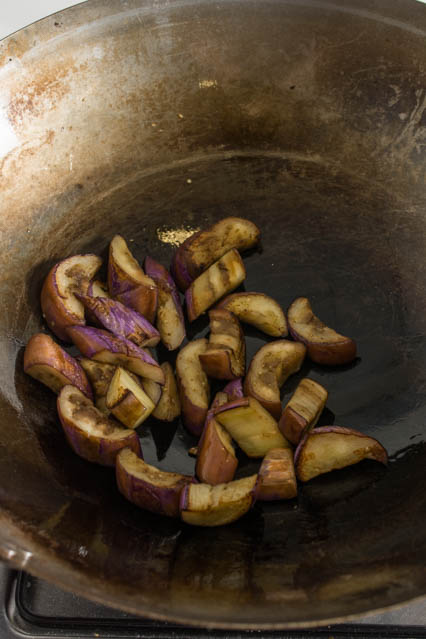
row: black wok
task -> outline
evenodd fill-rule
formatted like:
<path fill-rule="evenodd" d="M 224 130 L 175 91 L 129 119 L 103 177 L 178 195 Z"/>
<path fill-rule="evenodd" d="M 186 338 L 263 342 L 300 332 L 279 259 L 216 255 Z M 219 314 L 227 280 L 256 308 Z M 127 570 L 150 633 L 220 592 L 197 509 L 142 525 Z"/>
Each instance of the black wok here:
<path fill-rule="evenodd" d="M 87 2 L 30 26 L 0 43 L 0 265 L 1 269 L 0 364 L 0 555 L 14 564 L 90 598 L 144 615 L 198 625 L 257 629 L 318 624 L 397 604 L 426 594 L 426 261 L 425 120 L 426 7 L 413 0 L 353 0 L 171 1 L 110 0 Z M 86 250 L 105 252 L 109 239 L 118 231 L 127 237 L 139 259 L 149 254 L 168 264 L 177 229 L 203 227 L 228 214 L 246 216 L 262 228 L 264 250 L 248 256 L 246 289 L 268 292 L 286 307 L 294 296 L 307 294 L 322 319 L 359 342 L 359 360 L 341 371 L 306 364 L 302 373 L 320 381 L 331 391 L 324 422 L 357 428 L 382 440 L 391 457 L 388 471 L 370 461 L 305 484 L 296 502 L 258 506 L 237 524 L 214 530 L 195 529 L 142 512 L 119 497 L 112 472 L 83 462 L 67 448 L 55 414 L 55 397 L 22 372 L 23 344 L 43 325 L 39 305 L 41 283 L 51 265 L 61 257 Z M 191 472 L 194 461 L 185 452 L 193 442 L 180 425 L 152 424 L 141 433 L 145 458 L 165 468 Z M 265 341 L 253 330 L 247 337 L 249 356 Z M 207 329 L 203 318 L 190 329 L 194 336 Z M 297 381 L 296 377 L 283 388 L 286 399 Z"/>

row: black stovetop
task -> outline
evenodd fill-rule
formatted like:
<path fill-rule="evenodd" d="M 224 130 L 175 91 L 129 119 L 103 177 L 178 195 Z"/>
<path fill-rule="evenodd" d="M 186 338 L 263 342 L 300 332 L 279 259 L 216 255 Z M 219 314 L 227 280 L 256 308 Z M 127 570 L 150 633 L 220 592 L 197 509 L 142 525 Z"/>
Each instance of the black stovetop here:
<path fill-rule="evenodd" d="M 217 631 L 183 627 L 178 625 L 155 622 L 99 605 L 57 588 L 25 573 L 13 571 L 0 563 L 0 588 L 2 599 L 2 613 L 0 621 L 0 639 L 6 639 L 22 637 L 48 637 L 52 639 L 69 637 L 114 638 L 137 637 L 141 639 L 178 639 L 204 637 L 237 639 L 255 636 L 264 639 L 294 639 L 313 638 L 330 639 L 360 638 L 367 637 L 373 639 L 385 637 L 419 639 L 426 639 L 426 599 L 412 603 L 398 609 L 367 617 L 350 624 L 331 626 L 315 629 L 292 631 L 262 631 Z"/>

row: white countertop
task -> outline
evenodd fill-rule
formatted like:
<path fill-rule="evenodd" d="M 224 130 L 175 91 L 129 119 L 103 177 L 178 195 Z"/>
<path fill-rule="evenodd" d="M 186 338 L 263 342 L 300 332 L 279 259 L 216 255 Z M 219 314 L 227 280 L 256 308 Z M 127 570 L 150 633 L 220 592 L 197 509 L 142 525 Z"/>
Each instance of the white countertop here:
<path fill-rule="evenodd" d="M 70 6 L 78 4 L 82 1 L 80 0 L 0 0 L 0 39 L 1 39 L 33 22 Z"/>

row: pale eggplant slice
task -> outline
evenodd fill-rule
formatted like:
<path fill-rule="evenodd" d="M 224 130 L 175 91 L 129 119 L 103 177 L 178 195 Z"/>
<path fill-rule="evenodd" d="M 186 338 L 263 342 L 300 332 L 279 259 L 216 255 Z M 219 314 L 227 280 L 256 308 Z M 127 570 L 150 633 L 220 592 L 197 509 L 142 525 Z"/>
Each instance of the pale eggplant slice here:
<path fill-rule="evenodd" d="M 158 303 L 156 325 L 163 343 L 168 350 L 175 350 L 180 346 L 186 335 L 185 322 L 181 303 L 178 291 L 172 278 L 166 268 L 148 256 L 145 260 L 145 271 L 147 275 L 151 277 L 156 284 L 158 289 Z"/>
<path fill-rule="evenodd" d="M 255 488 L 257 480 L 257 474 L 246 478 L 214 486 L 204 483 L 197 483 L 187 484 L 181 493 L 180 505 L 181 517 L 183 521 L 191 525 L 211 527 L 228 524 L 238 519 L 248 512 L 255 500 Z"/>
<path fill-rule="evenodd" d="M 199 275 L 231 249 L 236 249 L 241 252 L 257 245 L 260 240 L 260 231 L 257 226 L 248 220 L 235 217 L 229 217 L 218 222 L 208 229 L 194 234 L 190 237 L 177 249 L 172 262 L 172 274 L 180 290 L 184 292 L 188 287 Z"/>
<path fill-rule="evenodd" d="M 186 290 L 185 297 L 186 302 L 188 319 L 192 322 L 225 295 L 229 293 L 239 286 L 244 280 L 246 276 L 245 268 L 242 260 L 237 250 L 233 249 L 226 253 L 216 262 L 194 280 L 190 287 Z"/>
<path fill-rule="evenodd" d="M 272 448 L 292 448 L 278 429 L 277 422 L 263 406 L 253 397 L 244 397 L 223 405 L 217 408 L 214 415 L 215 419 L 223 426 L 247 456 L 254 458 L 264 457 Z"/>
<path fill-rule="evenodd" d="M 268 343 L 259 349 L 251 361 L 244 384 L 245 395 L 252 396 L 260 402 L 264 408 L 268 410 L 275 419 L 280 419 L 282 409 L 280 395 L 280 389 L 289 376 L 299 371 L 307 351 L 303 344 L 283 339 Z"/>
<path fill-rule="evenodd" d="M 294 459 L 297 476 L 299 480 L 306 482 L 319 475 L 355 464 L 365 459 L 374 460 L 386 465 L 388 459 L 386 450 L 379 441 L 356 430 L 335 426 L 327 426 L 312 430 L 304 436 L 296 450 Z"/>
<path fill-rule="evenodd" d="M 285 315 L 281 307 L 274 299 L 263 293 L 251 292 L 242 292 L 229 295 L 219 302 L 216 308 L 222 308 L 228 310 L 238 317 L 240 321 L 251 325 L 266 334 L 275 337 L 285 337 L 288 333 L 287 323 Z"/>
<path fill-rule="evenodd" d="M 355 358 L 357 353 L 357 349 L 355 341 L 338 333 L 324 324 L 319 318 L 314 315 L 309 300 L 305 297 L 298 297 L 291 305 L 288 310 L 288 323 L 290 333 L 294 339 L 305 344 L 307 348 L 310 359 L 318 364 L 333 365 L 339 365 L 351 363 Z"/>
<path fill-rule="evenodd" d="M 135 379 L 134 377 L 121 367 L 117 367 L 109 386 L 106 398 L 106 405 L 113 415 L 117 419 L 128 428 L 135 429 L 147 419 L 154 409 L 155 405 L 139 383 Z"/>
<path fill-rule="evenodd" d="M 117 454 L 122 449 L 128 447 L 138 456 L 142 455 L 138 436 L 134 430 L 124 428 L 116 422 L 110 419 L 97 409 L 89 399 L 74 386 L 66 385 L 61 391 L 58 397 L 57 404 L 58 414 L 67 440 L 74 452 L 88 461 L 107 466 L 114 466 Z"/>
<path fill-rule="evenodd" d="M 242 377 L 245 373 L 245 362 L 246 352 L 244 335 L 238 320 L 233 314 L 228 311 L 220 309 L 209 310 L 210 329 L 209 342 L 206 351 L 199 356 L 202 367 L 208 376 L 217 379 L 233 380 Z"/>
<path fill-rule="evenodd" d="M 92 400 L 93 396 L 91 386 L 85 372 L 78 361 L 53 341 L 51 337 L 45 334 L 40 333 L 32 336 L 26 346 L 24 354 L 24 372 L 36 379 L 58 394 L 65 385 L 72 385 L 76 387 Z"/>
<path fill-rule="evenodd" d="M 199 355 L 205 352 L 208 344 L 207 340 L 204 338 L 190 342 L 182 348 L 177 357 L 176 364 L 176 372 L 182 411 L 183 421 L 187 429 L 195 436 L 200 436 L 203 428 L 209 406 L 210 394 L 210 389 L 207 376 L 202 368 L 199 358 Z"/>
<path fill-rule="evenodd" d="M 212 417 L 208 419 L 199 442 L 197 454 L 196 473 L 199 479 L 208 484 L 215 485 L 232 481 L 234 478 L 238 463 L 232 443 L 232 439 L 226 430 Z"/>
<path fill-rule="evenodd" d="M 130 308 L 125 306 L 118 301 L 110 298 L 98 297 L 92 297 L 85 295 L 77 295 L 78 299 L 82 302 L 86 310 L 90 311 L 91 315 L 96 318 L 97 322 L 103 327 L 117 336 L 126 338 L 142 348 L 156 346 L 160 340 L 160 335 L 157 329 L 141 315 L 137 312 Z"/>
<path fill-rule="evenodd" d="M 180 508 L 179 507 L 182 490 L 194 480 L 191 476 L 162 471 L 148 464 L 128 449 L 124 449 L 117 455 L 116 464 L 116 478 L 119 492 L 127 499 L 139 507 L 154 513 L 174 517 L 179 517 Z"/>
<path fill-rule="evenodd" d="M 278 426 L 283 435 L 294 445 L 298 444 L 302 435 L 308 430 L 314 428 L 325 406 L 328 396 L 328 391 L 318 383 L 308 378 L 304 378 L 300 382 L 291 398 L 285 407 L 280 419 Z"/>
<path fill-rule="evenodd" d="M 86 294 L 91 281 L 102 264 L 102 260 L 98 256 L 90 254 L 69 257 L 55 265 L 48 274 L 44 282 L 41 293 L 41 305 L 43 316 L 48 326 L 57 337 L 66 342 L 70 341 L 66 328 L 69 326 L 85 324 L 84 308 L 81 302 L 76 298 L 75 293 Z"/>
<path fill-rule="evenodd" d="M 108 286 L 111 296 L 139 313 L 151 323 L 155 320 L 158 298 L 157 287 L 154 281 L 146 275 L 141 267 L 130 251 L 123 237 L 117 234 L 110 243 L 108 269 Z"/>
<path fill-rule="evenodd" d="M 116 366 L 99 362 L 83 357 L 79 357 L 78 360 L 81 366 L 85 372 L 93 388 L 95 399 L 95 406 L 102 412 L 106 414 L 110 412 L 106 406 L 106 397 L 111 380 L 116 370 Z"/>
<path fill-rule="evenodd" d="M 162 395 L 153 413 L 153 416 L 160 421 L 170 422 L 177 418 L 181 413 L 181 404 L 177 385 L 172 366 L 167 361 L 160 365 L 165 375 L 165 383 L 162 389 Z"/>
<path fill-rule="evenodd" d="M 145 392 L 152 401 L 155 407 L 157 406 L 161 398 L 165 385 L 163 386 L 149 379 L 137 378 L 137 380 L 142 386 Z M 163 371 L 164 369 L 162 365 Z"/>
<path fill-rule="evenodd" d="M 277 448 L 269 451 L 264 458 L 260 467 L 258 482 L 256 488 L 256 495 L 257 499 L 264 501 L 287 499 L 291 499 L 297 496 L 297 481 L 294 468 L 293 451 L 287 448 Z"/>
<path fill-rule="evenodd" d="M 164 384 L 164 374 L 159 365 L 148 352 L 140 348 L 130 341 L 124 338 L 113 335 L 107 331 L 93 327 L 77 326 L 67 328 L 70 337 L 80 351 L 85 357 L 101 362 L 123 367 L 138 375 L 152 380 L 160 384 Z"/>

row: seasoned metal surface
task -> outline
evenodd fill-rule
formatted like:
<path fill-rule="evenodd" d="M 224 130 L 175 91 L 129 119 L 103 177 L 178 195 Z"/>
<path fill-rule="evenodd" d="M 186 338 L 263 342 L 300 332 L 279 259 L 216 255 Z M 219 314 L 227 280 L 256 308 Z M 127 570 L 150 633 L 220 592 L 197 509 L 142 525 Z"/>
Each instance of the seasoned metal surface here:
<path fill-rule="evenodd" d="M 425 190 L 425 54 L 426 8 L 414 1 L 394 2 L 205 2 L 89 2 L 42 21 L 0 43 L 1 282 L 0 357 L 0 489 L 2 556 L 34 573 L 98 601 L 144 615 L 204 626 L 264 628 L 319 624 L 391 605 L 426 594 L 426 503 Z M 324 421 L 357 428 L 380 439 L 392 455 L 389 470 L 368 463 L 311 481 L 301 489 L 297 502 L 259 505 L 240 522 L 218 530 L 199 530 L 145 513 L 124 502 L 116 490 L 112 471 L 92 466 L 70 453 L 57 423 L 54 397 L 22 373 L 23 344 L 42 325 L 38 298 L 43 278 L 57 258 L 86 249 L 104 252 L 113 233 L 125 234 L 139 259 L 148 253 L 167 264 L 174 249 L 167 241 L 183 229 L 202 227 L 223 216 L 236 214 L 248 217 L 262 227 L 263 249 L 246 257 L 246 289 L 271 293 L 285 308 L 295 295 L 309 295 L 319 316 L 359 342 L 359 360 L 343 371 L 309 364 L 283 388 L 286 398 L 302 375 L 310 374 L 331 392 Z M 194 442 L 181 426 L 152 423 L 141 433 L 145 458 L 167 469 L 192 471 L 194 462 L 185 451 Z M 259 333 L 246 333 L 249 357 L 265 340 Z M 207 330 L 203 317 L 190 329 L 193 336 Z M 241 459 L 241 473 L 250 472 L 254 463 Z"/>

